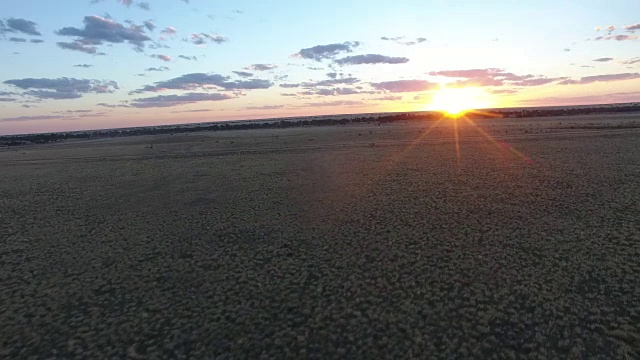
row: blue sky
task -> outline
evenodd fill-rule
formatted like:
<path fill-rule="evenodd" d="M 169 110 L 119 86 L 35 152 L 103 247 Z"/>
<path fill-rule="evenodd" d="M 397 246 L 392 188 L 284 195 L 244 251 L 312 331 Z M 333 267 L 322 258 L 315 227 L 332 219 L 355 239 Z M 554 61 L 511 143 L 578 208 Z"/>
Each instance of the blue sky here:
<path fill-rule="evenodd" d="M 640 4 L 635 0 L 589 1 L 304 1 L 107 0 L 43 1 L 0 2 L 0 77 L 0 134 L 118 127 L 249 118 L 388 111 L 414 111 L 437 108 L 444 89 L 473 89 L 458 93 L 464 106 L 489 107 L 556 105 L 640 101 Z M 457 100 L 456 90 L 445 93 Z"/>

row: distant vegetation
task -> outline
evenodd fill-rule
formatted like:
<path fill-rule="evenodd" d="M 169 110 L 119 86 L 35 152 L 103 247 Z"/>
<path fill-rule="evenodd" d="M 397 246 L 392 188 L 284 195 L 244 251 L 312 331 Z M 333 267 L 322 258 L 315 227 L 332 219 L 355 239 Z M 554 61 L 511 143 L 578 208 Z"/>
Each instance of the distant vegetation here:
<path fill-rule="evenodd" d="M 376 116 L 364 116 L 360 117 L 352 116 L 339 119 L 337 118 L 305 119 L 295 118 L 276 121 L 272 120 L 239 122 L 230 123 L 224 122 L 204 124 L 195 126 L 179 125 L 151 127 L 142 127 L 118 129 L 96 130 L 20 135 L 0 136 L 0 147 L 14 146 L 32 144 L 42 144 L 70 139 L 93 139 L 111 137 L 182 133 L 205 131 L 218 131 L 285 128 L 308 126 L 329 126 L 365 123 L 376 123 L 380 124 L 411 120 L 437 120 L 443 116 L 438 112 L 415 112 L 413 113 L 383 114 Z M 489 112 L 470 113 L 465 116 L 475 119 L 488 118 L 523 118 L 582 115 L 606 113 L 640 112 L 640 103 L 615 105 L 610 105 L 577 107 L 571 108 L 502 109 Z"/>

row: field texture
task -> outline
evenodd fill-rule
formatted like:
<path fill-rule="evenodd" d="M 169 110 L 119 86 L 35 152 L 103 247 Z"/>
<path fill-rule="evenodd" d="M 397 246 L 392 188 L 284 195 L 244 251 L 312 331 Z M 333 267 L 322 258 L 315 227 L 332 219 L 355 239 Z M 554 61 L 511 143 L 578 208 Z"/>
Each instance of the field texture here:
<path fill-rule="evenodd" d="M 71 142 L 0 150 L 0 358 L 131 358 L 135 359 L 354 358 L 498 358 L 566 358 L 622 359 L 640 356 L 640 130 L 616 128 L 640 117 L 599 117 L 507 120 L 419 122 L 373 125 L 181 134 Z"/>

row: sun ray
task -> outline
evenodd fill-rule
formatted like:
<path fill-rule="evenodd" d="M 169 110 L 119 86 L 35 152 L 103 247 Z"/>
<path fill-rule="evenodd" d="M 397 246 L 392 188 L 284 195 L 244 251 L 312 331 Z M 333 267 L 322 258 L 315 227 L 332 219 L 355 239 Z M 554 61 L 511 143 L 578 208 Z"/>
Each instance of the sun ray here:
<path fill-rule="evenodd" d="M 458 125 L 458 119 L 456 118 L 457 119 L 453 119 L 454 123 L 454 129 L 455 147 L 456 153 L 457 165 L 458 171 L 460 170 L 461 166 L 461 156 L 459 140 Z"/>
<path fill-rule="evenodd" d="M 530 164 L 536 163 L 531 159 L 516 149 L 512 146 L 505 142 L 501 142 L 497 141 L 494 137 L 487 133 L 482 129 L 471 119 L 465 116 L 463 118 L 470 124 L 475 127 L 475 129 L 502 151 L 508 150 L 519 157 L 526 162 Z"/>

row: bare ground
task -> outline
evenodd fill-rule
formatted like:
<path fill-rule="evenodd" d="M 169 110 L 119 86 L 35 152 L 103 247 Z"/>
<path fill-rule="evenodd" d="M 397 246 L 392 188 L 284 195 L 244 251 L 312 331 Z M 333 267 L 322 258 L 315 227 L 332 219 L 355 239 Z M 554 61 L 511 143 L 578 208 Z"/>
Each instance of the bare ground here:
<path fill-rule="evenodd" d="M 463 120 L 419 123 L 182 134 L 82 141 L 0 150 L 0 356 L 8 358 L 275 358 L 638 358 L 640 349 L 640 130 L 616 127 L 639 119 L 634 117 L 598 117 L 478 121 L 478 127 Z"/>

